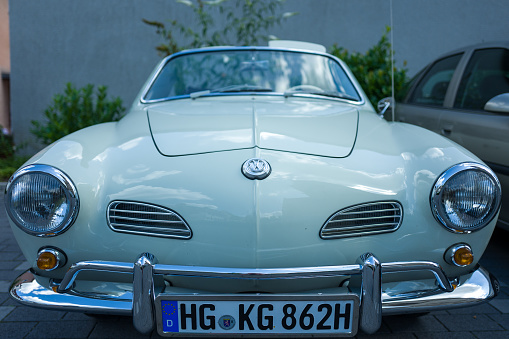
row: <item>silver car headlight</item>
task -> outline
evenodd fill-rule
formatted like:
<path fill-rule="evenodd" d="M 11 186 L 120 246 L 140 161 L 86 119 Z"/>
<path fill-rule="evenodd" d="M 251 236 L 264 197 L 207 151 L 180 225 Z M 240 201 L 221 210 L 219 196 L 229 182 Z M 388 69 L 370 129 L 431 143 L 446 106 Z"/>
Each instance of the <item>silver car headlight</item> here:
<path fill-rule="evenodd" d="M 464 233 L 469 233 L 480 229 L 486 226 L 495 216 L 499 209 L 501 201 L 501 186 L 495 174 L 487 166 L 475 163 L 463 163 L 454 166 L 445 171 L 437 180 L 431 192 L 431 209 L 436 219 L 448 229 L 453 232 Z"/>
<path fill-rule="evenodd" d="M 12 176 L 7 185 L 5 199 L 6 209 L 9 216 L 18 227 L 27 233 L 38 236 L 53 236 L 61 233 L 71 226 L 77 216 L 79 209 L 79 200 L 77 191 L 74 184 L 65 173 L 51 166 L 37 164 L 27 166 L 19 170 Z"/>

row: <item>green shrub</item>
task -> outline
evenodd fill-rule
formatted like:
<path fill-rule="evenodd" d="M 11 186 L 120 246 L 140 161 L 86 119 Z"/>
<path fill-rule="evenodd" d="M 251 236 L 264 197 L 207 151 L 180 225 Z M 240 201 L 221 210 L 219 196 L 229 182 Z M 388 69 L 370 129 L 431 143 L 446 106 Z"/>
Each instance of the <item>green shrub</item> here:
<path fill-rule="evenodd" d="M 78 130 L 95 124 L 119 120 L 122 116 L 125 110 L 119 97 L 112 99 L 107 99 L 107 88 L 104 86 L 98 86 L 94 96 L 94 85 L 89 84 L 82 88 L 75 88 L 71 83 L 67 83 L 64 93 L 55 95 L 51 105 L 45 110 L 44 115 L 46 118 L 46 122 L 32 121 L 33 128 L 30 130 L 42 143 L 49 144 L 61 138 L 66 135 Z"/>
<path fill-rule="evenodd" d="M 7 181 L 16 170 L 27 161 L 30 157 L 28 156 L 17 156 L 13 155 L 13 156 L 6 158 L 0 158 L 0 182 L 3 181 Z"/>
<path fill-rule="evenodd" d="M 0 159 L 8 158 L 13 156 L 14 152 L 14 145 L 12 135 L 3 133 L 3 128 L 0 124 Z"/>
<path fill-rule="evenodd" d="M 3 132 L 2 126 L 0 126 L 0 181 L 7 181 L 12 174 L 30 157 L 27 156 L 23 157 L 14 155 L 16 148 L 13 141 L 12 135 Z"/>
<path fill-rule="evenodd" d="M 368 50 L 365 54 L 359 53 L 351 53 L 342 47 L 334 45 L 331 50 L 331 54 L 335 55 L 345 62 L 350 68 L 364 90 L 373 106 L 376 107 L 378 101 L 383 98 L 392 96 L 391 81 L 391 45 L 386 35 L 391 31 L 388 27 L 378 43 Z M 394 68 L 394 88 L 396 100 L 401 100 L 404 93 L 405 85 L 407 81 L 407 68 Z"/>
<path fill-rule="evenodd" d="M 167 56 L 184 49 L 226 45 L 257 45 L 275 37 L 269 35 L 268 31 L 276 25 L 280 25 L 282 21 L 296 14 L 295 12 L 287 12 L 283 13 L 280 11 L 285 0 L 214 0 L 210 1 L 200 0 L 176 0 L 176 2 L 187 6 L 192 10 L 194 19 L 197 25 L 197 30 L 192 29 L 189 22 L 182 23 L 177 20 L 170 20 L 168 26 L 162 22 L 143 19 L 143 22 L 156 28 L 156 33 L 162 37 L 164 42 L 155 48 L 161 56 Z M 184 43 L 176 43 L 175 32 L 183 37 Z M 218 18 L 216 23 L 214 17 Z"/>

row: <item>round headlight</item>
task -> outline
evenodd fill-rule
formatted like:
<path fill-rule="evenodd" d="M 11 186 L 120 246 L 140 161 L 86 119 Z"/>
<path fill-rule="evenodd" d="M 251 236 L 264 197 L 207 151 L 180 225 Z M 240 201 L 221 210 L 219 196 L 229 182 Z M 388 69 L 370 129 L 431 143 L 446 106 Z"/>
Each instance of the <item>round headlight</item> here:
<path fill-rule="evenodd" d="M 463 163 L 454 166 L 445 171 L 437 180 L 431 193 L 431 209 L 436 219 L 452 232 L 467 233 L 478 230 L 486 226 L 495 216 L 499 209 L 501 200 L 501 189 L 499 181 L 493 172 L 486 166 L 475 163 Z"/>
<path fill-rule="evenodd" d="M 27 166 L 19 170 L 12 176 L 7 185 L 6 190 L 5 202 L 8 215 L 19 228 L 30 234 L 38 236 L 54 236 L 66 230 L 73 223 L 77 216 L 79 208 L 79 201 L 77 191 L 71 180 L 61 171 L 51 166 L 35 164 Z"/>

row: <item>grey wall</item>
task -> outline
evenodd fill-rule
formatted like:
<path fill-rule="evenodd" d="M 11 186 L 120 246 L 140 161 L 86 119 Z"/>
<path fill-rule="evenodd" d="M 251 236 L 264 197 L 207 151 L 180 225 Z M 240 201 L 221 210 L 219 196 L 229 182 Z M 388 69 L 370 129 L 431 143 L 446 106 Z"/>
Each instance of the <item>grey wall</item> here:
<path fill-rule="evenodd" d="M 171 0 L 88 0 L 84 1 L 54 0 L 10 0 L 11 73 L 11 99 L 12 129 L 17 143 L 30 143 L 25 150 L 29 153 L 38 147 L 29 131 L 31 119 L 42 119 L 43 110 L 50 104 L 53 95 L 63 91 L 66 81 L 81 86 L 89 83 L 108 86 L 110 95 L 122 97 L 127 108 L 130 104 L 148 75 L 159 59 L 154 47 L 161 42 L 154 29 L 141 22 L 142 18 L 163 21 L 169 19 L 177 19 L 182 22 L 192 22 L 192 16 L 188 8 Z M 507 40 L 509 29 L 509 2 L 492 0 L 393 0 L 393 24 L 395 56 L 399 66 L 405 60 L 410 74 L 414 74 L 425 65 L 441 54 L 464 45 L 493 40 Z M 285 10 L 300 12 L 272 32 L 280 38 L 315 42 L 329 47 L 336 43 L 350 50 L 363 52 L 377 42 L 390 21 L 390 0 L 286 0 Z"/>

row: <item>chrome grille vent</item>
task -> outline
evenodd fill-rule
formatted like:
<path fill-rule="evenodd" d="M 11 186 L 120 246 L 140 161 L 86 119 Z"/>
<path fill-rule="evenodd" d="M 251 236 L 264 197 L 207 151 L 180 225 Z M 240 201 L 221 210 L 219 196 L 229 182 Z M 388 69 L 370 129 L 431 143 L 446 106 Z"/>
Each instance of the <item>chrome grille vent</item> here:
<path fill-rule="evenodd" d="M 160 206 L 138 202 L 120 201 L 114 201 L 109 204 L 107 212 L 108 225 L 114 231 L 119 232 L 162 237 L 188 239 L 192 237 L 192 231 L 182 217 L 169 209 Z"/>
<path fill-rule="evenodd" d="M 369 235 L 396 231 L 401 224 L 403 215 L 402 207 L 400 203 L 392 201 L 386 202 L 374 202 L 357 205 L 340 210 L 330 217 L 322 227 L 320 231 L 320 237 L 324 239 L 329 239 L 340 238 L 364 235 Z"/>

